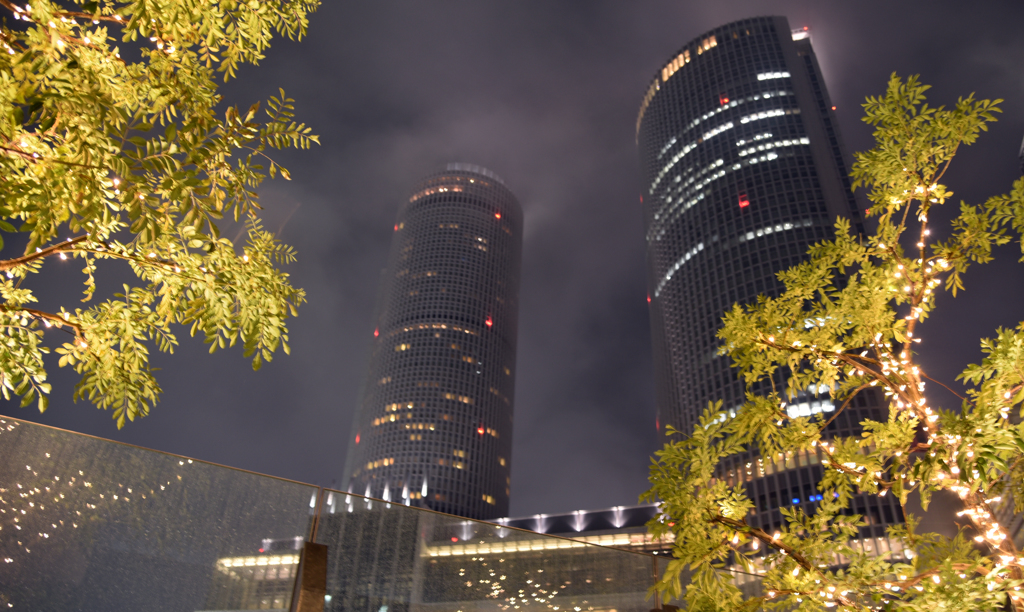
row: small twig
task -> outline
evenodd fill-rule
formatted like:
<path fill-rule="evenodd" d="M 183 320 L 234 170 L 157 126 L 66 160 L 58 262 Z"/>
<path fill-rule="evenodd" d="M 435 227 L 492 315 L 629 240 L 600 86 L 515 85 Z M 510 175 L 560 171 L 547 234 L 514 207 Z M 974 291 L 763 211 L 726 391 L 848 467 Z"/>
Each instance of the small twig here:
<path fill-rule="evenodd" d="M 968 399 L 961 395 L 956 392 L 948 386 L 941 382 L 926 375 L 922 370 L 921 376 L 943 387 L 955 396 L 960 399 L 965 401 L 969 401 Z"/>
<path fill-rule="evenodd" d="M 821 426 L 820 431 L 824 431 L 848 406 L 855 396 L 862 391 L 870 387 L 870 383 L 865 383 L 853 391 L 847 399 L 838 410 L 836 410 L 832 417 L 827 420 L 824 425 Z"/>

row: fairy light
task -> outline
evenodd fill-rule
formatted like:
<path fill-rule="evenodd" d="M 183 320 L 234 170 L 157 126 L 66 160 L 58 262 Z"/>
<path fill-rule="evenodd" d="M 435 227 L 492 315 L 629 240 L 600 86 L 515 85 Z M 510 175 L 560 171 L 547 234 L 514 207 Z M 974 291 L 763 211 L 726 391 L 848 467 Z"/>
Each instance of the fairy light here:
<path fill-rule="evenodd" d="M 11 489 L 0 487 L 0 532 L 6 527 L 13 527 L 16 532 L 24 532 L 17 541 L 17 547 L 8 549 L 8 555 L 3 558 L 4 564 L 18 563 L 18 554 L 31 554 L 36 545 L 54 538 L 64 530 L 78 530 L 81 523 L 97 510 L 106 513 L 118 504 L 131 504 L 150 498 L 138 485 L 108 484 L 105 492 L 98 492 L 84 470 L 72 470 L 69 474 L 48 476 L 51 453 L 43 451 L 44 458 L 25 464 L 24 477 L 36 479 L 32 482 L 25 482 L 16 475 Z M 0 418 L 0 435 L 14 431 L 22 424 Z M 3 518 L 9 511 L 13 516 L 9 523 L 3 524 Z M 173 482 L 167 480 L 158 487 L 162 491 Z M 156 486 L 149 489 L 150 496 L 156 492 Z M 177 480 L 182 482 L 182 474 L 177 474 Z M 53 516 L 55 512 L 64 519 Z"/>

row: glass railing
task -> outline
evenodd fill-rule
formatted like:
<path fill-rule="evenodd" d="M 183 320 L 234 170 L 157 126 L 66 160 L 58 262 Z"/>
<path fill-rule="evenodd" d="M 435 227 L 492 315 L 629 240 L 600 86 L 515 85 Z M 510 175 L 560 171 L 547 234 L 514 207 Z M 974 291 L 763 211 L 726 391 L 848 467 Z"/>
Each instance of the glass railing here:
<path fill-rule="evenodd" d="M 323 496 L 316 541 L 329 547 L 325 611 L 404 612 L 408 610 L 452 611 L 471 610 L 551 610 L 563 612 L 615 611 L 620 612 L 647 611 L 658 606 L 646 596 L 659 571 L 656 557 L 439 513 L 330 490 Z"/>
<path fill-rule="evenodd" d="M 295 567 L 302 542 L 309 537 L 317 487 L 233 469 L 4 417 L 0 419 L 0 610 L 43 612 L 96 611 L 188 611 L 237 609 L 287 609 L 291 601 Z M 238 575 L 263 578 L 260 589 L 250 588 Z"/>
<path fill-rule="evenodd" d="M 400 612 L 413 611 L 550 610 L 558 612 L 644 612 L 662 606 L 647 594 L 667 560 L 650 555 L 453 516 L 257 474 L 12 419 L 0 417 L 0 610 L 136 612 L 140 610 L 178 612 L 263 610 Z M 327 548 L 312 546 L 303 543 L 311 539 Z"/>

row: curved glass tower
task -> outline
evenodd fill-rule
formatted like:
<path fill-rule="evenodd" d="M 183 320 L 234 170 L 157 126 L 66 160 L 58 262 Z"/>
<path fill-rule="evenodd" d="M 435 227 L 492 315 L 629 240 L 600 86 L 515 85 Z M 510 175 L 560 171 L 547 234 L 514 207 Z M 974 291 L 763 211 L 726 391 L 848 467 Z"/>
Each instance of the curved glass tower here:
<path fill-rule="evenodd" d="M 709 401 L 724 399 L 724 410 L 733 412 L 745 402 L 745 388 L 726 356 L 718 356 L 716 335 L 724 312 L 735 302 L 754 302 L 759 295 L 777 296 L 783 288 L 775 273 L 802 261 L 810 244 L 833 237 L 833 224 L 838 216 L 849 218 L 854 232 L 863 233 L 861 216 L 848 179 L 847 164 L 825 85 L 806 30 L 792 31 L 783 17 L 763 17 L 739 21 L 714 29 L 683 46 L 655 76 L 641 104 L 637 127 L 647 248 L 647 266 L 659 430 L 669 425 L 689 432 Z M 815 503 L 821 472 L 818 456 L 793 457 L 778 464 L 754 455 L 727 467 L 722 477 L 746 482 L 757 509 L 751 521 L 768 530 L 781 524 L 780 506 Z M 863 418 L 885 419 L 879 396 L 861 395 L 827 427 L 830 435 L 855 435 Z M 883 525 L 900 519 L 890 500 L 856 498 L 854 507 L 879 528 L 866 528 L 864 546 L 874 550 L 889 543 L 871 540 L 883 535 Z M 809 390 L 789 404 L 792 413 L 802 415 L 835 411 L 829 397 Z"/>
<path fill-rule="evenodd" d="M 508 516 L 519 280 L 522 242 L 522 212 L 514 195 L 494 173 L 476 165 L 454 163 L 420 181 L 398 212 L 388 263 L 378 301 L 375 336 L 367 379 L 363 385 L 345 472 L 351 492 L 477 519 Z"/>

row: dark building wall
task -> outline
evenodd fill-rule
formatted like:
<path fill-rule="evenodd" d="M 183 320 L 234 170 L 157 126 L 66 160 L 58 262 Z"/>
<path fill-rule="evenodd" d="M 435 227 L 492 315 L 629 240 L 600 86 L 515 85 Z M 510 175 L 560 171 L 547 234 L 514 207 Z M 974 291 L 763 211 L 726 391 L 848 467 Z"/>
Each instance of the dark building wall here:
<path fill-rule="evenodd" d="M 1024 176 L 1024 141 L 1022 141 L 1021 149 L 1020 150 L 1019 155 L 1020 167 L 1022 176 Z"/>
<path fill-rule="evenodd" d="M 725 412 L 732 414 L 745 402 L 745 387 L 727 357 L 716 355 L 722 314 L 736 302 L 751 303 L 760 295 L 778 296 L 784 288 L 774 275 L 803 260 L 810 244 L 831 238 L 836 217 L 849 219 L 853 233 L 864 233 L 862 218 L 847 175 L 849 165 L 820 70 L 806 33 L 792 33 L 784 17 L 761 17 L 728 24 L 703 34 L 680 49 L 655 77 L 642 103 L 637 128 L 647 246 L 647 263 L 659 430 L 671 425 L 685 432 L 692 428 L 709 401 L 722 399 Z M 746 482 L 757 509 L 751 520 L 767 529 L 781 525 L 780 507 L 816 503 L 821 457 L 790 457 L 775 465 L 752 454 L 724 467 L 722 475 L 734 482 Z M 827 436 L 856 435 L 863 418 L 885 419 L 880 396 L 868 393 L 828 426 Z M 853 507 L 879 529 L 866 528 L 863 537 L 879 537 L 883 525 L 902 519 L 891 500 L 857 499 Z M 810 413 L 835 410 L 827 395 L 808 390 L 790 402 Z"/>
<path fill-rule="evenodd" d="M 522 213 L 516 198 L 493 173 L 475 166 L 451 163 L 445 171 L 431 175 L 419 182 L 398 212 L 378 313 L 368 376 L 364 384 L 345 474 L 351 492 L 418 505 L 466 517 L 486 519 L 507 515 L 508 510 L 519 281 L 522 241 Z"/>

